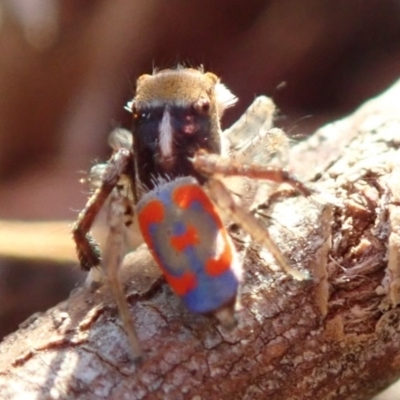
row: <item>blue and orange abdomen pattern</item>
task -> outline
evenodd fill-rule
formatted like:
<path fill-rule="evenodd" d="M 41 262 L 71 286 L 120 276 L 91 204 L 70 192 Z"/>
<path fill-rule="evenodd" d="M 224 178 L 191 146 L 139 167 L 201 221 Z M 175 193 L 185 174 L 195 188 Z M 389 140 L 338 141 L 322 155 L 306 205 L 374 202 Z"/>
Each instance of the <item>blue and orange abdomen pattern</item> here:
<path fill-rule="evenodd" d="M 233 244 L 213 204 L 197 181 L 191 177 L 184 177 L 162 184 L 143 196 L 137 206 L 137 213 L 140 229 L 144 239 L 171 287 L 183 300 L 189 310 L 196 313 L 209 313 L 217 310 L 236 299 L 241 279 L 241 267 Z"/>

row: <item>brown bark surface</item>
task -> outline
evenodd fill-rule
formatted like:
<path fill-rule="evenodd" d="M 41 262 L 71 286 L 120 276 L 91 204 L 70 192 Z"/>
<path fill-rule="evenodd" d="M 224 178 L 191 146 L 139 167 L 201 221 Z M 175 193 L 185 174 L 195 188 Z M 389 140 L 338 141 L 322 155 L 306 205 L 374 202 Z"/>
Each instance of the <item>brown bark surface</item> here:
<path fill-rule="evenodd" d="M 188 313 L 163 281 L 145 248 L 130 254 L 125 261 L 124 280 L 132 313 L 146 357 L 144 364 L 137 368 L 131 361 L 129 346 L 114 303 L 105 286 L 94 294 L 85 288 L 77 288 L 67 300 L 45 313 L 33 316 L 15 333 L 7 337 L 0 345 L 0 394 L 3 399 L 33 398 L 132 399 L 369 399 L 400 376 L 400 253 L 400 82 L 388 91 L 365 105 L 351 116 L 323 128 L 308 140 L 294 146 L 290 152 L 290 165 L 297 176 L 306 178 L 322 192 L 339 198 L 336 206 L 326 203 L 324 196 L 306 199 L 281 189 L 270 199 L 268 213 L 273 217 L 264 219 L 272 235 L 296 268 L 309 270 L 314 278 L 306 282 L 296 282 L 278 271 L 267 252 L 255 247 L 245 250 L 242 233 L 234 232 L 237 245 L 244 253 L 245 280 L 242 292 L 239 328 L 227 333 L 209 319 Z"/>

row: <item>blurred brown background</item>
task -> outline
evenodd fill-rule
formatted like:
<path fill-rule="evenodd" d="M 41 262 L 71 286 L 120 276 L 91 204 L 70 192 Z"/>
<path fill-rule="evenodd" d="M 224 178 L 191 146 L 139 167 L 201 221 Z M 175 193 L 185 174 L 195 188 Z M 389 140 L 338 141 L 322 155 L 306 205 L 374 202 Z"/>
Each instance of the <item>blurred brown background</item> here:
<path fill-rule="evenodd" d="M 87 199 L 87 188 L 78 182 L 95 161 L 108 159 L 107 134 L 115 125 L 130 127 L 130 115 L 122 108 L 132 96 L 136 78 L 154 67 L 165 68 L 181 63 L 191 66 L 204 65 L 205 69 L 215 72 L 240 99 L 238 106 L 227 113 L 223 124 L 229 124 L 239 115 L 257 94 L 268 94 L 274 98 L 280 110 L 277 123 L 296 139 L 302 138 L 324 123 L 349 113 L 366 99 L 384 90 L 400 76 L 400 0 L 308 0 L 300 2 L 296 0 L 206 0 L 198 1 L 176 0 L 65 1 L 47 0 L 0 0 L 0 232 L 5 236 L 8 232 L 3 220 L 74 220 Z M 0 261 L 0 337 L 16 329 L 18 323 L 37 310 L 44 310 L 67 296 L 73 287 L 84 279 L 75 262 L 66 264 L 47 261 L 2 257 Z M 68 224 L 60 232 L 68 237 Z M 21 247 L 22 254 L 30 245 L 25 243 Z"/>

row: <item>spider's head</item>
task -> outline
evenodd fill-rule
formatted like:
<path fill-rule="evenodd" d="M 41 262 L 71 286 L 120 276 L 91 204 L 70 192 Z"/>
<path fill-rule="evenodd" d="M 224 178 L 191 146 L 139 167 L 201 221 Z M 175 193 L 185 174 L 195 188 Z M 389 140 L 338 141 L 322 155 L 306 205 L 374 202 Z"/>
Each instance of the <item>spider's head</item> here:
<path fill-rule="evenodd" d="M 151 182 L 147 182 L 152 177 L 160 175 L 176 176 L 189 175 L 198 176 L 188 158 L 193 156 L 198 149 L 203 149 L 210 153 L 221 154 L 221 138 L 220 119 L 225 109 L 235 104 L 237 99 L 219 80 L 217 76 L 211 73 L 189 68 L 178 67 L 177 69 L 162 70 L 151 75 L 142 75 L 137 82 L 136 94 L 130 105 L 134 117 L 133 127 L 135 162 L 140 181 L 151 188 Z"/>

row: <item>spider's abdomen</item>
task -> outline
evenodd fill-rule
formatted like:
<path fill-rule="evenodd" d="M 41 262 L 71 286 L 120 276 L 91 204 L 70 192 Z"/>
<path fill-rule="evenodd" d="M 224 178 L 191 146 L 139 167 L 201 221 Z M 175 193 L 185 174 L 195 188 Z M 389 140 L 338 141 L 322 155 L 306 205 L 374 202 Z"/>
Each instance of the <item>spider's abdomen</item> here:
<path fill-rule="evenodd" d="M 189 310 L 193 312 L 202 314 L 213 313 L 227 306 L 235 303 L 241 279 L 241 268 L 235 248 L 212 202 L 197 181 L 193 177 L 177 178 L 170 182 L 162 184 L 143 196 L 137 206 L 137 214 L 140 228 L 144 239 L 171 287 L 182 299 Z"/>

